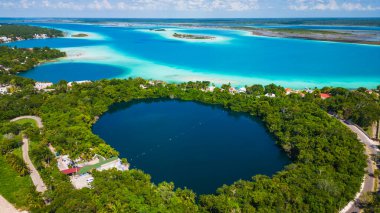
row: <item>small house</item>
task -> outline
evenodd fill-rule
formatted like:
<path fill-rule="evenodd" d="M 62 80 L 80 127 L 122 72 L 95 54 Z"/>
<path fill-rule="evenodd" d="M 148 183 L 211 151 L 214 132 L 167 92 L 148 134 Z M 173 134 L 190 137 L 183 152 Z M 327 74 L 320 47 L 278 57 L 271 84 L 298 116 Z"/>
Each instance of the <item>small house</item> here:
<path fill-rule="evenodd" d="M 333 97 L 329 94 L 325 93 L 321 93 L 320 96 L 321 99 L 327 99 Z"/>

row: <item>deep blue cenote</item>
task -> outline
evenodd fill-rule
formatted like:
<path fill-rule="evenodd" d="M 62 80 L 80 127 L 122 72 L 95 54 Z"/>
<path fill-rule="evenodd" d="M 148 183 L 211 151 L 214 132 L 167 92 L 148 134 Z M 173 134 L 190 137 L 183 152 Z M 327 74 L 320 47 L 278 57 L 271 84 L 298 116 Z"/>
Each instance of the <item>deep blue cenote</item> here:
<path fill-rule="evenodd" d="M 120 152 L 121 157 L 126 157 L 133 168 L 141 169 L 152 176 L 152 180 L 156 183 L 164 181 L 174 182 L 177 187 L 187 187 L 198 193 L 214 193 L 216 189 L 224 184 L 231 184 L 240 179 L 249 180 L 253 175 L 260 174 L 271 175 L 283 168 L 290 160 L 273 139 L 261 122 L 245 114 L 228 111 L 216 106 L 205 105 L 200 103 L 171 100 L 154 100 L 149 101 L 136 101 L 113 105 L 107 113 L 103 115 L 93 127 L 93 132 L 99 136 Z"/>

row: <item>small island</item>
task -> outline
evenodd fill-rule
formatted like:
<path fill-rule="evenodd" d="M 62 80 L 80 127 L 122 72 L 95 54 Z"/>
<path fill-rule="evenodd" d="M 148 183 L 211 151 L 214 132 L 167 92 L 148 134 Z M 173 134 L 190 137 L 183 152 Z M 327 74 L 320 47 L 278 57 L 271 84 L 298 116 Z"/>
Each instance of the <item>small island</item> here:
<path fill-rule="evenodd" d="M 173 37 L 177 38 L 186 39 L 200 39 L 204 40 L 208 39 L 209 40 L 216 39 L 216 37 L 201 35 L 185 34 L 174 33 L 173 36 Z"/>
<path fill-rule="evenodd" d="M 150 31 L 162 32 L 167 30 L 160 28 L 162 29 L 150 29 Z"/>
<path fill-rule="evenodd" d="M 88 34 L 82 33 L 77 34 L 71 35 L 71 37 L 88 37 Z"/>

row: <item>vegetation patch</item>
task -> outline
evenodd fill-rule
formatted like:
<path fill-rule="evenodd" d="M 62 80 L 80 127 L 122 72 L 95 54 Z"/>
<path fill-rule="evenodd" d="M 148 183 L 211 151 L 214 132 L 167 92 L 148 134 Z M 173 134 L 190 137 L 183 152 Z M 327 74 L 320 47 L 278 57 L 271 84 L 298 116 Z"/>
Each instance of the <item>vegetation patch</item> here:
<path fill-rule="evenodd" d="M 77 34 L 71 35 L 71 37 L 88 37 L 88 34 L 82 33 Z"/>
<path fill-rule="evenodd" d="M 313 34 L 336 35 L 353 35 L 350 33 L 342 32 L 327 30 L 316 30 L 298 29 L 293 29 L 283 28 L 280 28 L 276 29 L 267 29 L 273 32 L 285 33 L 296 34 Z"/>
<path fill-rule="evenodd" d="M 23 118 L 25 119 L 21 119 L 14 122 L 17 123 L 21 125 L 27 124 L 31 124 L 32 127 L 37 127 L 37 124 L 35 120 L 28 118 Z"/>
<path fill-rule="evenodd" d="M 29 206 L 29 202 L 34 193 L 34 186 L 29 176 L 20 176 L 7 162 L 4 156 L 0 156 L 0 194 L 4 196 L 8 201 L 14 204 L 19 208 L 25 208 Z"/>
<path fill-rule="evenodd" d="M 199 40 L 206 39 L 215 39 L 216 37 L 201 35 L 185 34 L 174 33 L 173 36 L 173 37 L 185 39 L 201 39 Z"/>

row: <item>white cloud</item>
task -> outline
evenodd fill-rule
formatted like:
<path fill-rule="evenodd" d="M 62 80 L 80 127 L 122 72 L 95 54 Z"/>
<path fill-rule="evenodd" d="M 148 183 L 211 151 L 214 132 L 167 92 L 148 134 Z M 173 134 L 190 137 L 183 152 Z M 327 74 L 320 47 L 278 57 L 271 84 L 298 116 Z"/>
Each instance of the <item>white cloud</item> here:
<path fill-rule="evenodd" d="M 259 8 L 258 0 L 127 0 L 129 1 L 124 0 L 117 2 L 116 7 L 121 10 L 166 10 L 189 11 L 212 11 L 216 10 L 237 11 L 253 10 Z"/>
<path fill-rule="evenodd" d="M 19 5 L 21 8 L 26 9 L 35 5 L 35 1 L 24 0 L 20 0 Z"/>
<path fill-rule="evenodd" d="M 337 0 L 288 0 L 289 3 L 288 8 L 291 10 L 303 11 L 308 10 L 317 10 L 326 11 L 331 10 L 329 11 L 335 10 L 356 11 L 363 11 L 380 10 L 380 8 L 378 7 L 374 7 L 370 5 L 365 5 L 365 6 L 360 3 L 356 3 L 348 2 L 338 3 Z"/>
<path fill-rule="evenodd" d="M 309 7 L 305 2 L 305 0 L 297 0 L 293 2 L 291 2 L 293 3 L 288 6 L 289 9 L 298 11 L 307 10 L 309 9 Z"/>
<path fill-rule="evenodd" d="M 370 5 L 364 6 L 360 3 L 343 3 L 342 6 L 343 9 L 349 11 L 367 11 L 380 10 L 380 7 L 374 7 Z"/>
<path fill-rule="evenodd" d="M 11 8 L 15 7 L 15 4 L 12 2 L 0 2 L 0 8 Z"/>
<path fill-rule="evenodd" d="M 312 9 L 319 10 L 339 10 L 339 6 L 336 1 L 337 0 L 331 0 L 327 2 L 320 2 L 315 5 Z"/>
<path fill-rule="evenodd" d="M 190 11 L 194 12 L 198 11 L 202 12 L 223 11 L 232 11 L 236 12 L 257 10 L 263 8 L 270 8 L 274 10 L 284 6 L 284 4 L 276 3 L 276 1 L 258 0 L 0 0 L 0 8 L 30 9 L 33 8 L 54 9 L 75 10 L 111 10 L 134 11 Z M 373 1 L 351 0 L 285 0 L 285 5 L 288 9 L 298 11 L 308 11 L 312 10 L 321 11 L 373 11 L 380 10 L 380 3 L 370 3 Z M 276 0 L 281 2 L 284 0 Z"/>
<path fill-rule="evenodd" d="M 88 4 L 88 8 L 98 10 L 102 10 L 104 9 L 109 10 L 113 8 L 113 7 L 109 1 L 107 0 L 96 0 L 92 2 L 93 3 Z"/>
<path fill-rule="evenodd" d="M 259 9 L 259 5 L 257 0 L 247 0 L 245 1 L 231 1 L 229 4 L 229 6 L 228 10 L 233 11 L 244 11 L 248 10 Z"/>

